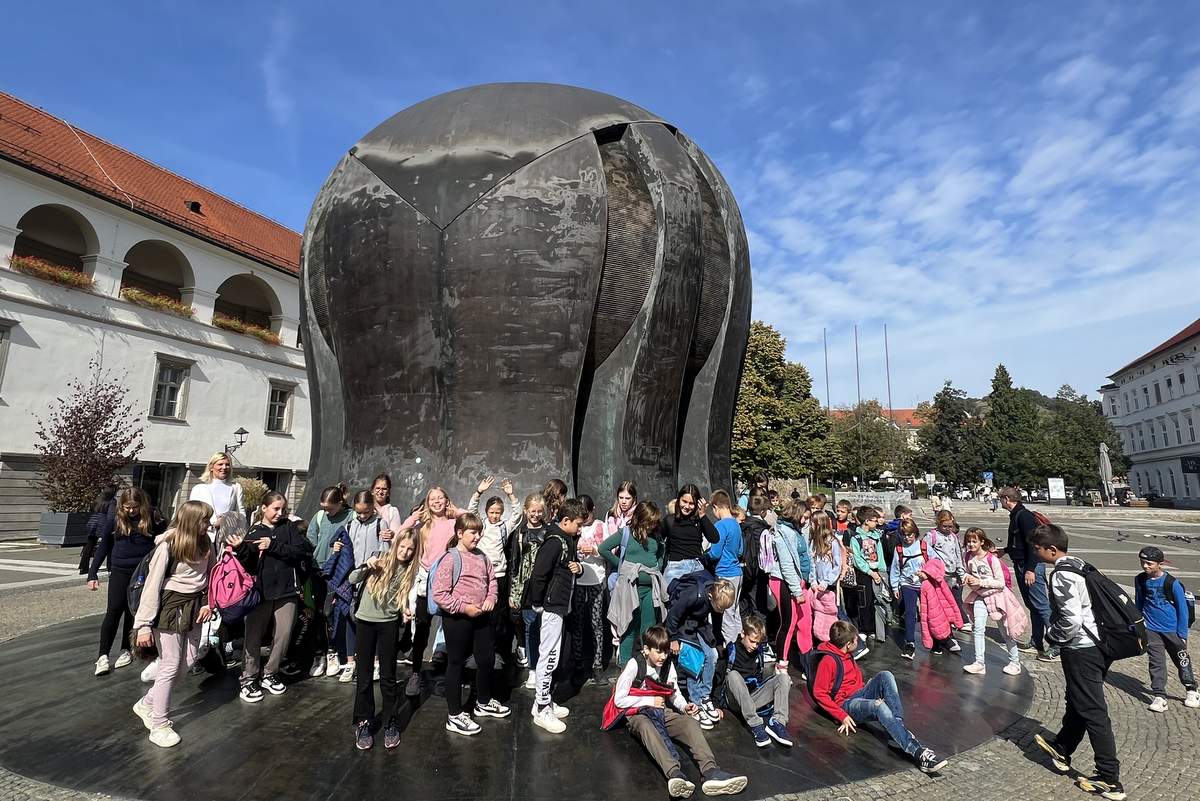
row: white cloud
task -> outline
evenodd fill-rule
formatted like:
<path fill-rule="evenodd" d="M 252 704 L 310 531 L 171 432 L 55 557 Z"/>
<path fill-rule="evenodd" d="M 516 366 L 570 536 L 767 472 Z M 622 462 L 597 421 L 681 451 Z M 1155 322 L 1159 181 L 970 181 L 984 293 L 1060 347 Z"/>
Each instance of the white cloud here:
<path fill-rule="evenodd" d="M 281 5 L 275 12 L 271 20 L 265 49 L 259 63 L 267 109 L 278 126 L 285 129 L 290 128 L 294 122 L 295 104 L 293 97 L 288 88 L 284 62 L 288 55 L 294 33 L 294 22 Z"/>

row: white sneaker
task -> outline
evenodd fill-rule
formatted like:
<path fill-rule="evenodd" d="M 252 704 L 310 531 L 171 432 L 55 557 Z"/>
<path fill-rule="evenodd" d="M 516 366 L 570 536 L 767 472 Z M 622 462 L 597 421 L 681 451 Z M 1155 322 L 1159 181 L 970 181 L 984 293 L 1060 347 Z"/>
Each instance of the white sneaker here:
<path fill-rule="evenodd" d="M 1003 668 L 1003 672 L 1011 676 L 1019 675 L 1023 672 L 1019 662 L 1010 662 Z"/>
<path fill-rule="evenodd" d="M 968 622 L 963 625 L 958 631 L 965 633 L 969 633 L 973 632 L 973 624 Z"/>
<path fill-rule="evenodd" d="M 378 661 L 375 661 L 373 669 L 373 681 L 378 682 L 380 679 L 380 666 Z"/>
<path fill-rule="evenodd" d="M 551 702 L 550 706 L 553 710 L 556 717 L 561 720 L 569 717 L 570 711 L 567 707 L 561 706 L 553 702 Z"/>
<path fill-rule="evenodd" d="M 338 683 L 352 683 L 355 679 L 355 665 L 352 663 L 348 663 L 342 667 L 338 679 Z"/>
<path fill-rule="evenodd" d="M 110 671 L 110 665 L 107 655 L 101 655 L 96 661 L 94 675 L 99 676 L 108 674 Z"/>
<path fill-rule="evenodd" d="M 154 744 L 164 748 L 168 748 L 177 745 L 180 741 L 180 736 L 174 731 L 172 723 L 169 721 L 162 725 L 152 728 L 149 735 L 149 740 Z"/>
<path fill-rule="evenodd" d="M 973 675 L 986 675 L 986 666 L 982 663 L 978 662 L 974 662 L 963 666 L 963 671 Z"/>
<path fill-rule="evenodd" d="M 523 686 L 526 690 L 532 690 L 536 689 L 536 677 L 533 671 L 530 671 L 528 676 Z"/>
<path fill-rule="evenodd" d="M 128 650 L 122 650 L 112 666 L 117 669 L 125 667 L 132 663 L 133 659 L 131 652 Z"/>
<path fill-rule="evenodd" d="M 467 736 L 475 735 L 481 731 L 481 727 L 464 712 L 457 715 L 447 717 L 447 721 L 445 727 L 447 731 Z"/>
<path fill-rule="evenodd" d="M 140 698 L 132 707 L 133 712 L 139 717 L 148 731 L 153 731 L 152 716 L 152 707 L 144 702 L 144 698 Z"/>
<path fill-rule="evenodd" d="M 951 653 L 959 653 L 961 650 L 961 645 L 955 640 L 951 639 L 947 646 L 947 650 Z"/>
<path fill-rule="evenodd" d="M 524 668 L 528 667 L 529 665 L 524 646 L 518 646 L 516 650 L 516 661 L 518 666 Z"/>
<path fill-rule="evenodd" d="M 336 653 L 330 652 L 326 658 L 326 664 L 324 674 L 327 677 L 333 677 L 338 675 L 342 669 Z"/>
<path fill-rule="evenodd" d="M 1163 713 L 1168 710 L 1168 704 L 1166 699 L 1161 696 L 1156 696 L 1148 707 L 1149 710 L 1154 712 Z"/>
<path fill-rule="evenodd" d="M 312 678 L 322 677 L 326 675 L 326 661 L 324 657 L 317 656 L 309 672 L 309 676 Z"/>
<path fill-rule="evenodd" d="M 1192 690 L 1187 692 L 1184 705 L 1189 708 L 1200 708 L 1200 691 Z"/>
<path fill-rule="evenodd" d="M 566 730 L 566 725 L 559 719 L 553 706 L 548 706 L 533 715 L 533 720 L 536 725 L 551 733 L 557 734 L 562 733 Z"/>
<path fill-rule="evenodd" d="M 140 680 L 144 683 L 153 683 L 157 674 L 159 663 L 157 659 L 151 662 L 141 671 Z"/>

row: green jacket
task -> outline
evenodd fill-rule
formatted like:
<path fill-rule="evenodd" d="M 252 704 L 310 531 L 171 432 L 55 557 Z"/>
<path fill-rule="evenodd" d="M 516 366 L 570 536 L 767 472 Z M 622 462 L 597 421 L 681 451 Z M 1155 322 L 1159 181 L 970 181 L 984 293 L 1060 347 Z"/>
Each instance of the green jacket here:
<path fill-rule="evenodd" d="M 869 532 L 859 526 L 851 542 L 852 561 L 855 568 L 861 572 L 868 573 L 874 570 L 886 577 L 887 570 L 884 552 L 884 546 L 881 540 L 882 533 L 878 528 Z M 875 561 L 868 560 L 864 547 L 864 540 L 874 541 Z"/>

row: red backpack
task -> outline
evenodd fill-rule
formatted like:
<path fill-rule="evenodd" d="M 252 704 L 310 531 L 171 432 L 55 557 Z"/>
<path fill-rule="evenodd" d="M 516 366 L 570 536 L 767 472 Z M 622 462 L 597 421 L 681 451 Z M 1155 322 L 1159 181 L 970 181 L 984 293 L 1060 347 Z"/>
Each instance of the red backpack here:
<path fill-rule="evenodd" d="M 1030 510 L 1033 515 L 1038 526 L 1047 526 L 1052 525 L 1051 520 L 1046 515 L 1039 511 L 1034 510 Z"/>

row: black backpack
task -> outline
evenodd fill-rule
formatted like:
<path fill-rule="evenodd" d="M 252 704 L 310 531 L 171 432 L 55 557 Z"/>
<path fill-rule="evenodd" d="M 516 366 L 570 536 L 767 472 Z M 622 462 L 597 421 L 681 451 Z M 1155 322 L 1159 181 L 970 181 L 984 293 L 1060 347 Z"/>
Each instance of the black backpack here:
<path fill-rule="evenodd" d="M 130 612 L 136 617 L 141 600 L 144 587 L 149 576 L 150 564 L 157 547 L 145 555 L 133 573 L 127 591 L 127 601 Z M 177 561 L 170 552 L 170 544 L 164 543 L 164 547 L 168 548 L 168 559 L 163 581 L 160 587 L 160 598 L 162 592 L 162 588 L 172 575 Z M 157 620 L 151 622 L 151 627 L 156 624 Z"/>
<path fill-rule="evenodd" d="M 1164 594 L 1170 603 L 1175 606 L 1178 613 L 1183 614 L 1184 610 L 1180 609 L 1176 603 L 1174 593 L 1174 586 L 1177 580 L 1170 573 L 1166 573 L 1163 588 Z M 1196 616 L 1195 595 L 1185 590 L 1185 600 L 1188 628 L 1194 627 Z M 1140 573 L 1135 576 L 1135 583 L 1144 595 L 1147 577 L 1145 573 Z"/>
<path fill-rule="evenodd" d="M 1092 565 L 1085 562 L 1081 569 L 1065 563 L 1055 567 L 1055 571 L 1063 571 L 1082 576 L 1086 585 L 1097 630 L 1086 632 L 1097 640 L 1097 645 L 1103 654 L 1111 660 L 1115 660 L 1144 655 L 1147 647 L 1147 632 L 1143 616 L 1130 596 L 1110 579 Z"/>
<path fill-rule="evenodd" d="M 832 658 L 835 665 L 835 674 L 830 696 L 835 698 L 844 680 L 844 667 L 840 658 L 833 654 L 819 648 L 815 648 L 802 655 L 803 670 L 806 677 L 806 684 L 811 700 L 820 707 L 813 690 L 816 680 L 817 670 L 820 660 L 824 657 Z"/>

